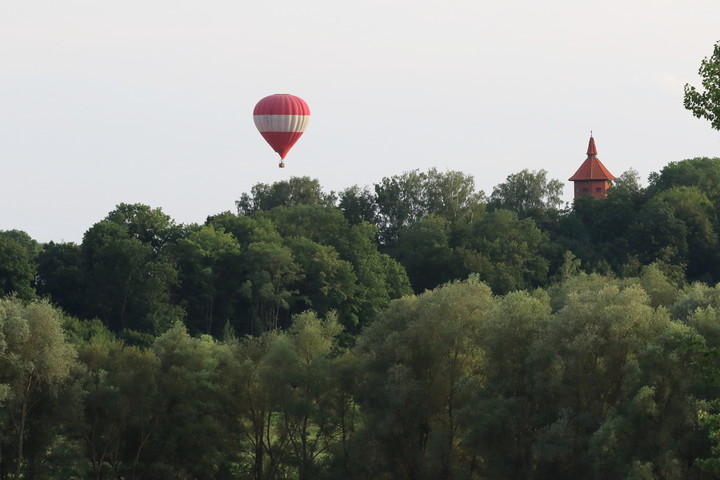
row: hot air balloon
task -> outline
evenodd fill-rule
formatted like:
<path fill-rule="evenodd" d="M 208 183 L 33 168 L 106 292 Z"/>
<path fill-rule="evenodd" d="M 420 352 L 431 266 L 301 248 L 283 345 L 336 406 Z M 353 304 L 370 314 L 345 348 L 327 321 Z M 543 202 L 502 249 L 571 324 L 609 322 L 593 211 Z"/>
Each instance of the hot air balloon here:
<path fill-rule="evenodd" d="M 256 105 L 253 113 L 255 125 L 268 143 L 281 156 L 280 169 L 285 166 L 283 161 L 288 152 L 302 135 L 309 123 L 310 111 L 305 101 L 298 97 L 288 94 L 274 94 L 261 99 Z"/>

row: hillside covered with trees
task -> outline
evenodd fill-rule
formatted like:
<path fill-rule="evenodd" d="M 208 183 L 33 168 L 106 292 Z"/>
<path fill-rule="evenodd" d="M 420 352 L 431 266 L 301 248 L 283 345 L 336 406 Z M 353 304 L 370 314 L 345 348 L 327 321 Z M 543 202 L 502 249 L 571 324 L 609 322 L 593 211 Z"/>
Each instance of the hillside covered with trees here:
<path fill-rule="evenodd" d="M 152 206 L 122 204 L 88 229 L 81 243 L 38 243 L 22 231 L 0 231 L 0 355 L 0 479 L 331 479 L 482 479 L 551 478 L 704 479 L 720 472 L 717 357 L 720 344 L 720 253 L 720 158 L 697 158 L 668 164 L 643 187 L 632 169 L 617 179 L 606 198 L 582 197 L 564 208 L 560 199 L 562 184 L 542 171 L 514 173 L 488 195 L 476 189 L 473 177 L 460 172 L 414 171 L 386 178 L 371 187 L 352 186 L 340 192 L 324 192 L 318 181 L 305 177 L 255 187 L 236 201 L 236 211 L 209 216 L 203 225 L 182 225 Z"/>
<path fill-rule="evenodd" d="M 193 333 L 221 337 L 227 328 L 241 336 L 289 326 L 292 316 L 310 309 L 322 316 L 335 311 L 350 340 L 395 298 L 432 289 L 449 281 L 466 279 L 473 273 L 498 295 L 549 286 L 579 272 L 609 274 L 619 277 L 637 276 L 645 266 L 654 264 L 679 287 L 698 281 L 713 285 L 720 279 L 720 255 L 718 247 L 720 196 L 720 159 L 697 158 L 670 164 L 651 176 L 649 186 L 643 188 L 632 169 L 616 179 L 606 198 L 581 197 L 562 209 L 560 181 L 547 178 L 545 171 L 521 171 L 494 188 L 489 195 L 476 190 L 473 177 L 460 172 L 414 171 L 386 178 L 371 187 L 352 186 L 340 192 L 324 192 L 318 181 L 301 176 L 270 185 L 258 184 L 236 202 L 238 211 L 211 215 L 203 225 L 180 225 L 158 208 L 137 204 L 122 204 L 86 231 L 82 243 L 38 243 L 21 231 L 0 231 L 0 293 L 14 293 L 21 299 L 46 298 L 69 315 L 81 319 L 98 319 L 110 330 L 142 341 L 142 335 L 162 333 L 179 320 Z"/>

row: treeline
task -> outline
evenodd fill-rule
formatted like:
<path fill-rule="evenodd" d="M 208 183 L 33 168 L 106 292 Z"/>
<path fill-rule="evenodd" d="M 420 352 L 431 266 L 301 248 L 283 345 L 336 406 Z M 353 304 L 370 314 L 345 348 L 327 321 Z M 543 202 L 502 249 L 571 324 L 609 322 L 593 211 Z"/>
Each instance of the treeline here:
<path fill-rule="evenodd" d="M 308 312 L 295 316 L 289 328 L 239 338 L 228 331 L 222 340 L 190 335 L 178 321 L 145 348 L 120 341 L 97 321 L 81 321 L 68 317 L 44 301 L 23 302 L 16 297 L 0 300 L 0 478 L 5 479 L 389 479 L 708 479 L 718 470 L 712 443 L 720 437 L 719 417 L 714 414 L 718 392 L 717 348 L 720 343 L 720 288 L 696 284 L 680 289 L 654 265 L 627 279 L 578 273 L 548 288 L 496 296 L 477 276 L 394 301 L 358 336 L 356 346 L 343 349 L 338 315 Z"/>
<path fill-rule="evenodd" d="M 720 158 L 699 158 L 672 163 L 650 177 L 649 185 L 643 188 L 632 169 L 620 176 L 605 199 L 583 196 L 564 208 L 560 199 L 563 183 L 547 178 L 545 171 L 524 171 L 511 175 L 488 196 L 476 190 L 473 177 L 459 172 L 415 171 L 383 179 L 371 188 L 354 186 L 339 192 L 324 192 L 317 180 L 296 177 L 269 185 L 259 183 L 237 201 L 237 211 L 211 215 L 203 225 L 179 225 L 157 207 L 122 204 L 86 231 L 81 244 L 52 242 L 41 245 L 21 231 L 0 231 L 0 293 L 16 292 L 20 299 L 46 298 L 69 314 L 82 319 L 98 318 L 114 332 L 124 332 L 126 340 L 145 344 L 178 320 L 183 321 L 192 334 L 205 333 L 219 338 L 227 327 L 240 335 L 287 327 L 292 316 L 311 308 L 320 315 L 335 311 L 350 340 L 393 299 L 475 274 L 498 294 L 550 285 L 577 271 L 633 277 L 645 266 L 656 262 L 678 285 L 700 281 L 712 284 L 720 280 L 720 250 L 718 246 L 720 195 Z"/>
<path fill-rule="evenodd" d="M 0 232 L 0 319 L 0 478 L 187 479 L 458 478 L 616 478 L 639 479 L 707 478 L 720 469 L 712 441 L 720 437 L 720 417 L 716 416 L 719 376 L 715 365 L 720 341 L 719 300 L 720 159 L 698 158 L 669 164 L 642 186 L 632 169 L 620 176 L 606 198 L 582 197 L 564 208 L 560 199 L 562 184 L 541 170 L 514 173 L 488 195 L 476 190 L 473 177 L 459 172 L 415 171 L 384 179 L 373 186 L 326 193 L 317 181 L 306 177 L 254 187 L 236 202 L 237 211 L 211 215 L 203 225 L 180 225 L 156 207 L 122 204 L 87 230 L 81 243 L 40 243 L 18 230 Z"/>

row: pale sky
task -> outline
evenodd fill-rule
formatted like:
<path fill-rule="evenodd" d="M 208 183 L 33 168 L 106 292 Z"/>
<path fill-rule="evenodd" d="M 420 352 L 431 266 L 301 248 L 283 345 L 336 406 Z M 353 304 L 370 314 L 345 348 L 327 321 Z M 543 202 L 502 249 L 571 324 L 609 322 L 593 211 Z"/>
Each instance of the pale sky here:
<path fill-rule="evenodd" d="M 566 181 L 582 163 L 592 129 L 601 161 L 615 176 L 634 167 L 644 179 L 670 162 L 701 156 L 720 157 L 720 134 L 682 108 L 683 84 L 699 85 L 698 67 L 720 38 L 720 0 L 365 0 L 359 3 L 334 0 L 183 1 L 179 0 L 0 0 L 0 230 L 21 229 L 39 241 L 81 241 L 84 232 L 122 202 L 157 206 L 180 223 L 202 223 L 208 215 L 235 210 L 234 201 L 258 182 L 270 183 L 296 176 L 316 177 L 327 191 L 375 184 L 385 177 L 416 169 L 458 170 L 474 176 L 478 188 L 489 194 L 493 187 L 521 169 L 548 170 L 550 177 Z M 278 157 L 255 129 L 251 113 L 258 100 L 276 92 L 300 96 L 310 105 L 312 119 L 308 130 L 287 156 L 285 170 L 277 167 Z"/>

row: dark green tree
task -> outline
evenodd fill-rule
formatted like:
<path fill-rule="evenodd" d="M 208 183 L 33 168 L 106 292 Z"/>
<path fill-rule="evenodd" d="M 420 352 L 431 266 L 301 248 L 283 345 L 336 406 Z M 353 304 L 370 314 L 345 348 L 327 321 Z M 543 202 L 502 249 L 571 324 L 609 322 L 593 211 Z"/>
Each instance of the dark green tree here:
<path fill-rule="evenodd" d="M 84 288 L 85 284 L 85 272 L 82 260 L 81 247 L 73 243 L 55 243 L 51 241 L 43 246 L 38 258 L 36 285 L 36 290 L 39 295 L 50 298 L 52 302 L 60 307 L 69 314 L 78 317 L 86 317 Z"/>
<path fill-rule="evenodd" d="M 164 257 L 158 254 L 152 243 L 145 243 L 128 232 L 126 224 L 104 221 L 96 224 L 85 233 L 81 247 L 86 283 L 86 313 L 100 318 L 113 330 L 129 329 L 150 332 L 163 330 L 182 315 L 179 309 L 171 304 L 169 296 L 171 286 L 176 282 L 177 272 L 173 265 Z"/>
<path fill-rule="evenodd" d="M 340 259 L 338 253 L 333 247 L 321 245 L 303 237 L 292 237 L 287 239 L 285 243 L 292 250 L 294 260 L 298 265 L 302 274 L 295 286 L 297 293 L 291 301 L 292 305 L 291 311 L 295 313 L 301 313 L 307 310 L 312 310 L 322 316 L 326 316 L 331 311 L 337 312 L 340 323 L 352 329 L 358 326 L 358 306 L 355 301 L 357 286 L 357 277 L 350 262 Z"/>
<path fill-rule="evenodd" d="M 519 219 L 514 212 L 500 209 L 491 212 L 473 224 L 472 239 L 469 245 L 471 250 L 465 252 L 465 265 L 468 270 L 476 273 L 493 288 L 495 292 L 503 294 L 515 290 L 532 288 L 545 285 L 548 279 L 549 263 L 545 255 L 549 239 L 547 234 L 539 229 L 532 218 Z"/>
<path fill-rule="evenodd" d="M 669 163 L 658 173 L 651 174 L 650 183 L 648 191 L 651 197 L 663 191 L 682 186 L 699 188 L 712 201 L 716 208 L 720 208 L 720 158 L 698 157 Z"/>
<path fill-rule="evenodd" d="M 282 238 L 271 220 L 259 215 L 251 217 L 242 215 L 234 214 L 230 212 L 224 212 L 219 214 L 207 217 L 206 225 L 233 235 L 242 248 L 246 248 L 251 243 L 263 241 L 266 242 L 280 242 Z"/>
<path fill-rule="evenodd" d="M 222 228 L 208 225 L 190 233 L 184 238 L 180 239 L 170 248 L 178 268 L 178 283 L 175 289 L 180 304 L 186 312 L 186 323 L 190 330 L 219 336 L 225 324 L 235 318 L 239 313 L 238 298 L 243 278 L 241 269 L 242 261 L 240 244 L 232 234 L 224 232 Z"/>
<path fill-rule="evenodd" d="M 343 190 L 339 195 L 339 202 L 338 206 L 348 222 L 352 225 L 363 222 L 367 222 L 374 225 L 378 224 L 378 217 L 377 206 L 373 192 L 367 187 L 362 189 L 356 185 Z"/>
<path fill-rule="evenodd" d="M 712 204 L 706 195 L 698 188 L 680 186 L 663 191 L 651 198 L 643 207 L 637 221 L 631 228 L 628 234 L 639 254 L 642 263 L 649 264 L 659 259 L 670 264 L 687 267 L 688 278 L 692 280 L 717 280 L 717 267 L 719 260 L 717 253 L 716 213 Z"/>
<path fill-rule="evenodd" d="M 442 217 L 432 214 L 400 230 L 397 246 L 394 251 L 394 256 L 406 269 L 411 283 L 415 292 L 420 293 L 427 289 L 432 289 L 441 284 L 451 280 L 465 278 L 468 273 L 463 263 L 463 257 L 451 245 L 451 226 L 449 221 Z"/>
<path fill-rule="evenodd" d="M 183 235 L 182 227 L 176 225 L 172 218 L 162 212 L 161 208 L 154 208 L 141 204 L 129 204 L 121 203 L 112 211 L 108 214 L 105 220 L 123 226 L 131 238 L 135 238 L 144 244 L 150 244 L 157 253 L 167 244 L 175 240 Z"/>
<path fill-rule="evenodd" d="M 35 290 L 33 287 L 33 283 L 35 275 L 35 264 L 27 248 L 21 243 L 11 236 L 0 235 L 0 294 L 6 295 L 14 293 L 20 298 L 27 300 L 31 299 L 35 297 Z"/>
<path fill-rule="evenodd" d="M 289 311 L 291 298 L 298 292 L 292 289 L 296 282 L 303 276 L 298 265 L 294 260 L 291 249 L 280 244 L 263 242 L 257 242 L 250 245 L 244 255 L 245 279 L 241 288 L 241 294 L 250 302 L 251 327 L 249 332 L 256 334 L 288 326 L 281 323 L 281 312 Z"/>
<path fill-rule="evenodd" d="M 395 260 L 387 255 L 379 253 L 375 239 L 377 232 L 377 228 L 365 222 L 351 226 L 338 209 L 318 206 L 298 205 L 285 208 L 276 208 L 269 212 L 263 212 L 258 216 L 271 219 L 283 238 L 304 237 L 316 243 L 333 247 L 339 253 L 339 259 L 351 263 L 358 282 L 353 297 L 349 299 L 349 311 L 356 312 L 358 327 L 370 322 L 384 306 L 392 299 L 412 292 L 405 269 Z M 350 331 L 352 322 L 348 322 L 349 318 L 343 315 L 340 319 Z"/>

